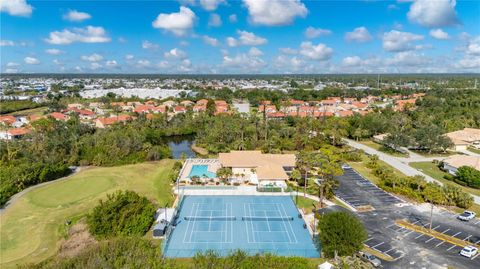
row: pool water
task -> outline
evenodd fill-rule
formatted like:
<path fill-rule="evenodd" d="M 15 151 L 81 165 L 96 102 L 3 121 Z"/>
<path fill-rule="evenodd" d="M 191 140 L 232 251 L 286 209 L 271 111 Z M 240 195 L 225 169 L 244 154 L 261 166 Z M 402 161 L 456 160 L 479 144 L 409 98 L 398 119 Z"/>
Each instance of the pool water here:
<path fill-rule="evenodd" d="M 192 178 L 193 176 L 197 176 L 201 178 L 207 177 L 208 178 L 215 178 L 217 177 L 216 174 L 209 171 L 208 170 L 208 165 L 192 165 L 192 166 L 191 170 L 189 174 L 189 178 Z"/>
<path fill-rule="evenodd" d="M 290 196 L 212 196 L 194 195 L 184 197 L 174 221 L 175 225 L 171 233 L 164 242 L 163 252 L 166 257 L 193 257 L 196 253 L 212 250 L 218 254 L 224 256 L 236 250 L 241 250 L 251 255 L 257 254 L 270 253 L 282 256 L 295 256 L 315 258 L 319 258 L 319 252 L 308 231 L 304 226 L 304 220 L 299 216 L 299 212 Z"/>

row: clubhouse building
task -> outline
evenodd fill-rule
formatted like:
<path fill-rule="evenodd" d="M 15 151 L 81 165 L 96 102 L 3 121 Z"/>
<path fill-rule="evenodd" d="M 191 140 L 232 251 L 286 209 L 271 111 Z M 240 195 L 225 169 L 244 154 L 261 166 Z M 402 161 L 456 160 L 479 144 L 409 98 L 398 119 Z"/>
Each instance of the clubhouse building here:
<path fill-rule="evenodd" d="M 188 184 L 219 185 L 221 180 L 216 174 L 217 170 L 221 168 L 227 168 L 231 169 L 231 174 L 226 183 L 238 185 L 255 185 L 261 187 L 280 187 L 284 190 L 287 186 L 286 182 L 289 178 L 289 175 L 296 165 L 296 158 L 294 154 L 265 154 L 260 151 L 232 151 L 228 153 L 220 153 L 218 159 L 187 159 L 179 175 L 179 181 L 184 184 Z"/>

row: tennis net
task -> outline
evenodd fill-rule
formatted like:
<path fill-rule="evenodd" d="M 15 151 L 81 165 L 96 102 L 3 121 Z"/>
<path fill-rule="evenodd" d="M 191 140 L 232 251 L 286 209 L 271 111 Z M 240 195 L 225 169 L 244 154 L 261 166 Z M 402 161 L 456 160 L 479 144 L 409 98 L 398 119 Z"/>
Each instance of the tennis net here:
<path fill-rule="evenodd" d="M 189 221 L 232 221 L 236 220 L 236 217 L 234 216 L 226 216 L 210 217 L 192 216 L 186 216 L 185 215 L 184 220 Z"/>
<path fill-rule="evenodd" d="M 249 216 L 245 216 L 241 218 L 243 219 L 241 220 L 248 221 L 292 221 L 295 219 L 292 217 L 257 217 Z"/>

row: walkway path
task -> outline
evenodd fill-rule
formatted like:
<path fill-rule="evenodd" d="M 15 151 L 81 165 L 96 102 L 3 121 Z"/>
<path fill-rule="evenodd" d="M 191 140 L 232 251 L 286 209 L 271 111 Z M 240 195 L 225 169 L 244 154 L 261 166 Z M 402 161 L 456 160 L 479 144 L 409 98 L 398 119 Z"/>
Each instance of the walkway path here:
<path fill-rule="evenodd" d="M 372 148 L 362 144 L 349 139 L 344 139 L 348 145 L 357 149 L 360 149 L 371 155 L 376 154 L 380 159 L 403 173 L 408 176 L 412 176 L 419 175 L 424 177 L 427 182 L 435 182 L 443 186 L 443 183 L 439 181 L 408 165 L 409 162 L 416 162 L 431 161 L 435 159 L 440 160 L 447 158 L 448 157 L 427 157 L 417 158 L 411 157 L 395 157 Z M 472 195 L 475 203 L 480 204 L 480 196 Z"/>

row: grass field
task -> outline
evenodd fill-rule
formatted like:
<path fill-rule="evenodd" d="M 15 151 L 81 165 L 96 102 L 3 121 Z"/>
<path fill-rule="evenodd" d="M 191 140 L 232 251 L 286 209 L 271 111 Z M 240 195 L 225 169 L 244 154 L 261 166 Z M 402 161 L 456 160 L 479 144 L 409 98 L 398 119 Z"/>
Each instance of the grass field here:
<path fill-rule="evenodd" d="M 312 213 L 314 209 L 314 205 L 313 207 L 314 203 L 316 207 L 319 208 L 319 202 L 313 200 L 308 198 L 306 198 L 301 195 L 299 195 L 297 199 L 297 197 L 293 197 L 293 200 L 297 202 L 298 202 L 297 207 L 303 209 L 305 213 Z"/>
<path fill-rule="evenodd" d="M 395 150 L 386 148 L 379 144 L 370 140 L 365 140 L 361 141 L 357 141 L 360 143 L 374 149 L 390 155 L 392 156 L 399 157 L 408 157 L 408 154 L 403 153 Z"/>
<path fill-rule="evenodd" d="M 468 147 L 467 150 L 474 153 L 479 154 L 480 154 L 480 149 L 477 149 L 472 147 Z"/>
<path fill-rule="evenodd" d="M 173 197 L 169 180 L 169 175 L 173 166 L 174 160 L 163 160 L 161 161 L 116 167 L 100 168 L 92 168 L 82 171 L 68 179 L 37 188 L 23 195 L 1 215 L 0 230 L 0 268 L 13 268 L 16 264 L 38 262 L 53 255 L 57 250 L 59 240 L 62 235 L 62 228 L 65 221 L 84 215 L 97 204 L 99 199 L 106 197 L 107 193 L 126 189 L 135 191 L 162 205 L 173 202 Z"/>
<path fill-rule="evenodd" d="M 37 115 L 39 116 L 43 115 L 43 113 L 49 108 L 45 107 L 36 107 L 38 108 L 28 109 L 22 110 L 9 113 L 6 115 L 23 116 Z"/>
<path fill-rule="evenodd" d="M 432 177 L 445 184 L 449 183 L 450 184 L 454 185 L 461 188 L 464 191 L 475 195 L 480 196 L 480 189 L 475 189 L 460 185 L 452 181 L 447 180 L 443 177 L 449 173 L 447 173 L 439 169 L 434 163 L 430 162 L 416 162 L 412 163 L 409 163 L 409 165 L 419 170 Z"/>
<path fill-rule="evenodd" d="M 365 154 L 362 157 L 362 162 L 348 162 L 348 164 L 364 177 L 369 179 L 370 180 L 375 184 L 379 184 L 379 179 L 372 173 L 370 169 L 366 167 L 366 163 L 368 162 L 368 158 Z M 401 172 L 402 171 L 396 169 L 384 162 L 378 159 L 378 163 L 392 170 L 394 174 L 400 177 L 405 177 L 406 175 Z"/>

